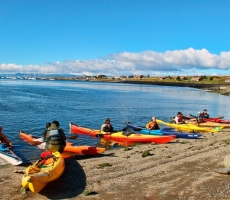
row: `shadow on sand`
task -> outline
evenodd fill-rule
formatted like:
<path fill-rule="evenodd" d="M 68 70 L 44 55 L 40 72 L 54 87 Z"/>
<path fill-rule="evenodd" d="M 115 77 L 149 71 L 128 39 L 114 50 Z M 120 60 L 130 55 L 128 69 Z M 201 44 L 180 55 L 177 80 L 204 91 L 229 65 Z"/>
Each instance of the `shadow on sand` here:
<path fill-rule="evenodd" d="M 84 170 L 82 168 L 75 158 L 68 158 L 66 159 L 65 160 L 65 170 L 62 176 L 56 180 L 49 183 L 47 185 L 40 193 L 40 194 L 45 196 L 50 199 L 61 199 L 72 198 L 77 196 L 82 193 L 85 189 L 86 183 L 86 178 Z"/>

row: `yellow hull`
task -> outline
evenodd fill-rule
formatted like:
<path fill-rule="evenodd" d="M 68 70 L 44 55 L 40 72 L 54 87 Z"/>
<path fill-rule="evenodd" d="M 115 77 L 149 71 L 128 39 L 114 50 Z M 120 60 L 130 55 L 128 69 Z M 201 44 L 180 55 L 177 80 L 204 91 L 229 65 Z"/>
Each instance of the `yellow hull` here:
<path fill-rule="evenodd" d="M 36 193 L 40 192 L 48 183 L 58 178 L 63 174 L 65 167 L 65 165 L 64 160 L 62 156 L 59 152 L 56 152 L 52 154 L 56 157 L 56 161 L 46 166 L 42 165 L 38 166 L 38 163 L 40 162 L 37 161 L 32 165 L 28 167 L 25 171 L 25 173 L 22 178 L 22 187 L 29 189 L 33 192 Z"/>
<path fill-rule="evenodd" d="M 223 129 L 223 127 L 218 127 L 220 126 L 213 128 L 214 127 L 209 128 L 211 127 L 200 127 L 194 124 L 177 124 L 165 122 L 161 120 L 159 120 L 157 119 L 156 121 L 161 124 L 175 128 L 181 130 L 185 131 L 189 131 L 192 132 L 190 131 L 206 132 L 217 132 Z"/>

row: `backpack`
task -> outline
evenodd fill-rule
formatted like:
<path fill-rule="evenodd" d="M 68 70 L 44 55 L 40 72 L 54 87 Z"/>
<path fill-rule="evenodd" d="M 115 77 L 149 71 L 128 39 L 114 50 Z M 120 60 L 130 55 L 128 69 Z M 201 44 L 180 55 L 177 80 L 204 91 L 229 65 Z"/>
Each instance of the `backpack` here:
<path fill-rule="evenodd" d="M 51 130 L 49 131 L 48 142 L 51 144 L 62 144 L 62 141 L 63 143 L 59 130 L 60 132 L 59 128 L 58 130 Z"/>

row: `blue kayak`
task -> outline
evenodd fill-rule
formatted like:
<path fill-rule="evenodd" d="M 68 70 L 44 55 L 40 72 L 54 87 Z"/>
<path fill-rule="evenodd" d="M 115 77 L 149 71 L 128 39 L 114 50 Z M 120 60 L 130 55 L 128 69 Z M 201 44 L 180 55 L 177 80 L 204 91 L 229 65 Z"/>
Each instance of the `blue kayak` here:
<path fill-rule="evenodd" d="M 196 134 L 180 132 L 177 132 L 172 129 L 167 129 L 169 128 L 164 129 L 154 130 L 150 130 L 142 126 L 140 126 L 134 125 L 130 123 L 126 123 L 127 128 L 130 128 L 134 130 L 134 131 L 138 131 L 142 134 L 159 135 L 175 135 L 177 139 L 178 138 L 195 139 L 196 139 L 202 136 L 202 134 Z"/>

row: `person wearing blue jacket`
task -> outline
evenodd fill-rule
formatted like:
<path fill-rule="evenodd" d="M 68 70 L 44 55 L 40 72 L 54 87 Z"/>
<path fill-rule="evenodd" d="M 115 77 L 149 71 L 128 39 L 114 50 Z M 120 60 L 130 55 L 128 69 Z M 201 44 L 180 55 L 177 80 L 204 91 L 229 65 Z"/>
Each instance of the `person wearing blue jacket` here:
<path fill-rule="evenodd" d="M 202 114 L 201 112 L 201 114 L 202 118 L 209 118 L 209 114 L 207 113 L 207 109 L 204 109 Z"/>

